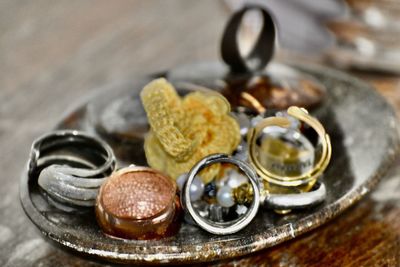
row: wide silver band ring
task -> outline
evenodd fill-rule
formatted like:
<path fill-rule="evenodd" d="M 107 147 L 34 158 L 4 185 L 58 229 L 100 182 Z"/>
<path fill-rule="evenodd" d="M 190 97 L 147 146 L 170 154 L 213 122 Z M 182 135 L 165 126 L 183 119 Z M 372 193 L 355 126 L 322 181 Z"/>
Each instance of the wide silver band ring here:
<path fill-rule="evenodd" d="M 218 235 L 223 235 L 235 233 L 239 231 L 249 224 L 255 217 L 259 208 L 260 202 L 260 194 L 258 177 L 254 170 L 245 162 L 232 158 L 224 154 L 213 154 L 202 159 L 192 168 L 188 174 L 188 177 L 181 193 L 181 201 L 183 206 L 197 225 L 206 231 Z M 190 186 L 198 173 L 206 167 L 216 163 L 229 163 L 238 167 L 248 178 L 253 189 L 253 201 L 246 214 L 236 220 L 228 222 L 214 222 L 204 218 L 197 213 L 192 204 L 190 198 Z"/>
<path fill-rule="evenodd" d="M 99 189 L 106 177 L 114 171 L 116 163 L 116 159 L 110 146 L 100 139 L 82 132 L 71 130 L 60 130 L 45 135 L 34 141 L 31 150 L 31 154 L 28 165 L 28 172 L 31 177 L 38 176 L 38 185 L 52 198 L 63 203 L 79 206 L 93 206 Z"/>
<path fill-rule="evenodd" d="M 264 197 L 262 197 L 262 206 L 268 209 L 283 210 L 300 209 L 309 208 L 313 206 L 317 205 L 321 203 L 325 200 L 326 196 L 326 188 L 324 182 L 317 182 L 316 186 L 317 188 L 309 192 L 305 192 L 296 194 L 268 194 Z"/>

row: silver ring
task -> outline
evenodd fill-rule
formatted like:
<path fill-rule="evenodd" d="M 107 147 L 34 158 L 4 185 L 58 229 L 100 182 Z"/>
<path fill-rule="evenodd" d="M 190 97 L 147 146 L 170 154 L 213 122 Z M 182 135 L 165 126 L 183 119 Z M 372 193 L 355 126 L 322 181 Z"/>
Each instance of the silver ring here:
<path fill-rule="evenodd" d="M 228 156 L 223 154 L 214 154 L 204 158 L 195 165 L 187 175 L 186 181 L 181 192 L 181 199 L 182 205 L 187 213 L 196 224 L 203 229 L 213 234 L 222 235 L 231 234 L 239 231 L 245 227 L 253 220 L 257 213 L 260 205 L 268 209 L 287 210 L 308 208 L 319 204 L 325 200 L 326 196 L 326 188 L 324 182 L 318 182 L 315 190 L 308 192 L 296 194 L 270 194 L 262 189 L 257 175 L 250 165 L 245 162 Z M 237 166 L 248 178 L 253 189 L 253 200 L 250 207 L 245 215 L 238 219 L 230 222 L 215 222 L 205 219 L 197 213 L 190 200 L 190 188 L 195 178 L 202 169 L 212 164 L 221 163 L 230 163 Z"/>
<path fill-rule="evenodd" d="M 38 185 L 52 198 L 63 203 L 79 206 L 93 206 L 99 189 L 106 177 L 114 171 L 116 163 L 116 159 L 110 146 L 100 139 L 76 130 L 60 130 L 45 135 L 35 140 L 32 146 L 28 167 L 30 176 L 38 175 Z"/>
<path fill-rule="evenodd" d="M 324 182 L 318 182 L 318 188 L 312 191 L 296 194 L 270 194 L 266 195 L 264 199 L 262 199 L 262 206 L 266 208 L 281 210 L 302 209 L 311 207 L 321 203 L 325 200 L 326 196 L 326 188 Z"/>
<path fill-rule="evenodd" d="M 230 157 L 224 154 L 213 154 L 202 159 L 189 171 L 187 180 L 181 193 L 181 197 L 182 205 L 186 210 L 198 226 L 210 233 L 218 235 L 223 235 L 235 233 L 239 231 L 249 224 L 253 220 L 257 213 L 260 203 L 260 194 L 258 177 L 255 172 L 247 163 Z M 197 213 L 192 204 L 190 198 L 190 186 L 198 173 L 204 168 L 214 163 L 229 163 L 237 166 L 248 178 L 253 189 L 253 201 L 247 213 L 240 218 L 230 222 L 222 222 L 224 223 L 209 221 L 202 217 Z"/>

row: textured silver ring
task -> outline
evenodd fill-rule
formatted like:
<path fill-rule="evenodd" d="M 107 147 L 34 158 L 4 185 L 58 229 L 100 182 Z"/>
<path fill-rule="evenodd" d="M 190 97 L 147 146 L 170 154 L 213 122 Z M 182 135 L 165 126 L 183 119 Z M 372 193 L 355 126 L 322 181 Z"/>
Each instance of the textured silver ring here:
<path fill-rule="evenodd" d="M 59 130 L 45 135 L 34 141 L 31 150 L 31 154 L 28 166 L 30 176 L 35 173 L 39 176 L 38 181 L 39 186 L 52 198 L 63 203 L 79 206 L 93 206 L 99 189 L 106 177 L 114 171 L 116 163 L 114 154 L 110 146 L 100 139 L 82 132 L 71 130 Z"/>
<path fill-rule="evenodd" d="M 314 190 L 309 192 L 305 192 L 296 194 L 266 194 L 265 197 L 262 197 L 262 206 L 269 209 L 285 210 L 298 209 L 308 208 L 317 205 L 321 203 L 325 200 L 326 196 L 326 188 L 324 182 L 317 182 L 316 186 L 318 187 Z"/>
<path fill-rule="evenodd" d="M 208 232 L 219 235 L 223 235 L 235 233 L 239 231 L 249 224 L 253 220 L 257 213 L 260 203 L 260 194 L 258 177 L 254 170 L 245 162 L 232 158 L 224 154 L 214 154 L 204 158 L 197 163 L 190 171 L 183 189 L 181 193 L 181 200 L 183 206 L 197 225 Z M 249 208 L 248 212 L 241 217 L 231 222 L 214 222 L 204 218 L 197 213 L 192 204 L 190 198 L 190 186 L 198 173 L 206 167 L 216 163 L 229 163 L 238 167 L 248 178 L 253 189 L 253 200 Z"/>

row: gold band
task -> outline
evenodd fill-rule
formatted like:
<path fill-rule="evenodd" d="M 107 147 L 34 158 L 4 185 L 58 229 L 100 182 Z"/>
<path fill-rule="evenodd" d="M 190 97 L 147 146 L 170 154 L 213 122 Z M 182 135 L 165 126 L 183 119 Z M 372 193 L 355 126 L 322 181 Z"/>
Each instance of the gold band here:
<path fill-rule="evenodd" d="M 324 171 L 329 163 L 331 156 L 331 144 L 330 139 L 323 126 L 318 120 L 310 115 L 306 109 L 293 106 L 288 108 L 287 113 L 291 116 L 311 126 L 317 133 L 321 141 L 322 147 L 322 151 L 320 159 L 309 172 L 301 175 L 293 176 L 283 176 L 272 173 L 262 166 L 257 157 L 256 144 L 257 138 L 264 128 L 271 126 L 278 126 L 284 128 L 288 128 L 291 124 L 289 119 L 284 117 L 269 117 L 262 120 L 254 127 L 249 130 L 248 135 L 248 143 L 250 163 L 254 166 L 258 175 L 267 181 L 276 184 L 284 186 L 297 186 L 308 183 L 313 180 L 317 180 Z"/>

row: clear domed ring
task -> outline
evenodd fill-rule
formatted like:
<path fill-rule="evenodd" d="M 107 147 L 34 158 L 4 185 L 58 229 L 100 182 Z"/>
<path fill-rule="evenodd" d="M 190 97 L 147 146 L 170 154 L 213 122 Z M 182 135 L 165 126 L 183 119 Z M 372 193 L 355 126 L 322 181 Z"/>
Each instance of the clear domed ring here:
<path fill-rule="evenodd" d="M 260 187 L 257 175 L 253 169 L 245 162 L 232 158 L 224 154 L 213 154 L 202 159 L 194 166 L 188 174 L 186 182 L 181 193 L 181 199 L 182 205 L 192 218 L 197 225 L 206 231 L 214 234 L 221 235 L 231 234 L 239 231 L 249 224 L 253 220 L 257 213 L 260 203 L 260 192 L 259 187 Z M 199 172 L 206 167 L 216 163 L 229 163 L 238 167 L 248 178 L 253 190 L 253 200 L 246 214 L 239 218 L 231 222 L 216 222 L 208 220 L 200 216 L 196 211 L 191 202 L 190 193 L 190 186 Z"/>
<path fill-rule="evenodd" d="M 293 106 L 288 108 L 287 114 L 307 124 L 313 128 L 319 136 L 322 147 L 319 161 L 315 164 L 311 170 L 303 174 L 295 176 L 284 176 L 273 173 L 263 166 L 258 159 L 256 150 L 257 144 L 257 139 L 260 134 L 266 127 L 277 126 L 284 128 L 289 128 L 291 123 L 288 117 L 268 117 L 262 120 L 253 128 L 249 129 L 247 138 L 248 142 L 248 146 L 249 160 L 256 170 L 257 174 L 262 178 L 268 182 L 282 186 L 297 186 L 309 183 L 318 179 L 327 167 L 330 161 L 332 152 L 330 138 L 323 126 L 318 120 L 310 115 L 306 109 Z"/>
<path fill-rule="evenodd" d="M 314 187 L 315 189 L 309 192 L 294 194 L 270 194 L 263 189 L 256 173 L 248 163 L 228 156 L 224 154 L 214 154 L 204 158 L 197 163 L 186 176 L 186 181 L 181 192 L 181 202 L 183 207 L 197 225 L 206 231 L 213 234 L 222 235 L 236 233 L 245 227 L 253 220 L 257 213 L 260 205 L 267 209 L 279 209 L 286 210 L 308 208 L 316 205 L 324 201 L 326 197 L 326 188 L 323 182 L 318 182 Z M 227 222 L 215 222 L 201 217 L 192 204 L 191 197 L 191 187 L 197 176 L 202 169 L 216 163 L 229 163 L 238 167 L 247 177 L 252 188 L 253 195 L 250 207 L 244 215 L 237 219 Z"/>

